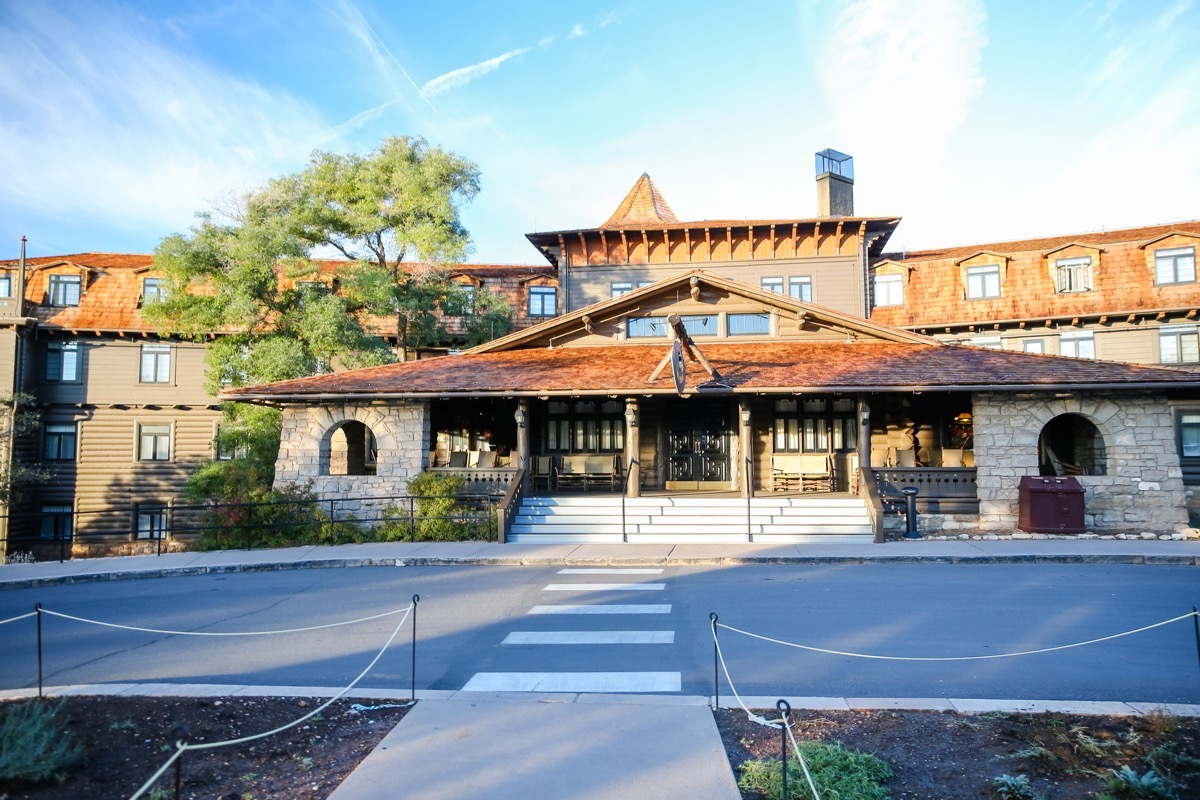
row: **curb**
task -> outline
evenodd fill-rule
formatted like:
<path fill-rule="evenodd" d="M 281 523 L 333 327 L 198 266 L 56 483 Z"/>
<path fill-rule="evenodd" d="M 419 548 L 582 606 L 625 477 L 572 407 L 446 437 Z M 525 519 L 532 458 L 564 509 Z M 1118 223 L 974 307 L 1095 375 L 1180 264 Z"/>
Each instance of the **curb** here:
<path fill-rule="evenodd" d="M 1184 555 L 1056 554 L 982 555 L 918 555 L 751 557 L 734 556 L 712 557 L 609 557 L 605 558 L 519 557 L 407 557 L 326 559 L 173 567 L 154 569 L 102 572 L 8 580 L 0 579 L 0 590 L 37 588 L 45 586 L 185 576 L 292 570 L 367 567 L 524 566 L 742 566 L 750 565 L 799 566 L 886 564 L 1008 564 L 1012 565 L 1067 564 L 1182 566 L 1200 566 L 1200 556 Z"/>

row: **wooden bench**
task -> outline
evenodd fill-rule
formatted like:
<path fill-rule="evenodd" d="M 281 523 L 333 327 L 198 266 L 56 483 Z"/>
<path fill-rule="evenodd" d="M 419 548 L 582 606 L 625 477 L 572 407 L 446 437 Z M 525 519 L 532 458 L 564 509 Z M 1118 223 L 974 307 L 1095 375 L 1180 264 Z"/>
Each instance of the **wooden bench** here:
<path fill-rule="evenodd" d="M 607 483 L 610 490 L 616 488 L 618 476 L 617 457 L 613 455 L 576 454 L 563 456 L 561 465 L 557 473 L 557 483 L 560 488 L 582 488 L 585 492 L 591 486 Z"/>
<path fill-rule="evenodd" d="M 828 492 L 833 491 L 833 474 L 830 457 L 826 454 L 810 454 L 776 454 L 772 456 L 772 478 L 771 487 L 772 491 L 819 491 Z"/>

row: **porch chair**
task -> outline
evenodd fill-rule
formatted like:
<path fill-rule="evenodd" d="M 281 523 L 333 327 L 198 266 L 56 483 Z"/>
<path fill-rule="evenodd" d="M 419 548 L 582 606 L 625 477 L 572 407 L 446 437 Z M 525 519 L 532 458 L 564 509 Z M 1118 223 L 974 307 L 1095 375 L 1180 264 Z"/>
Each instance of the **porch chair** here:
<path fill-rule="evenodd" d="M 897 462 L 897 466 L 911 468 L 917 466 L 916 450 L 910 449 L 902 449 L 896 451 Z"/>
<path fill-rule="evenodd" d="M 532 488 L 536 491 L 540 484 L 544 483 L 546 491 L 553 491 L 555 483 L 554 456 L 535 456 L 531 459 L 532 463 L 532 469 L 530 475 Z"/>
<path fill-rule="evenodd" d="M 585 486 L 591 483 L 602 483 L 607 482 L 610 490 L 615 489 L 617 481 L 617 460 L 615 456 L 609 455 L 590 455 L 586 457 L 585 477 Z"/>
<path fill-rule="evenodd" d="M 451 468 L 466 468 L 468 455 L 466 451 L 455 451 L 450 454 L 450 458 L 448 466 Z"/>
<path fill-rule="evenodd" d="M 963 449 L 963 467 L 968 468 L 975 468 L 975 454 L 973 450 L 967 450 Z"/>
<path fill-rule="evenodd" d="M 480 450 L 469 450 L 466 466 L 469 468 L 474 468 L 478 466 Z"/>
<path fill-rule="evenodd" d="M 477 468 L 486 469 L 495 468 L 497 465 L 497 452 L 489 450 L 487 451 L 479 451 Z"/>
<path fill-rule="evenodd" d="M 557 481 L 559 488 L 574 487 L 582 487 L 586 492 L 587 482 L 587 455 L 565 455 L 562 459 L 558 472 Z"/>
<path fill-rule="evenodd" d="M 772 454 L 771 491 L 794 491 L 802 489 L 802 481 L 799 454 L 784 454 Z"/>
<path fill-rule="evenodd" d="M 941 466 L 948 468 L 960 468 L 964 466 L 963 454 L 964 455 L 963 449 L 959 448 L 955 449 L 942 449 L 942 457 Z"/>
<path fill-rule="evenodd" d="M 889 466 L 889 460 L 890 448 L 871 448 L 870 455 L 870 466 L 874 469 L 885 468 Z"/>

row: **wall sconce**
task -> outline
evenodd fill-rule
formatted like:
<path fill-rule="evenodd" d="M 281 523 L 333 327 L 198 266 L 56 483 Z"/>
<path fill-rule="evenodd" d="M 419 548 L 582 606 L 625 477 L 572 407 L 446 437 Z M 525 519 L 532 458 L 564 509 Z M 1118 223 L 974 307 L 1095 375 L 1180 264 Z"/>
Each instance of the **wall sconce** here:
<path fill-rule="evenodd" d="M 740 416 L 743 426 L 749 426 L 751 421 L 751 412 L 749 406 L 743 406 L 740 412 Z"/>
<path fill-rule="evenodd" d="M 870 418 L 870 414 L 869 410 L 864 409 L 859 412 L 861 424 L 865 425 L 869 423 Z"/>
<path fill-rule="evenodd" d="M 627 403 L 626 406 L 624 416 L 629 428 L 637 427 L 637 412 L 635 406 L 631 403 Z"/>
<path fill-rule="evenodd" d="M 518 407 L 514 414 L 514 418 L 519 428 L 526 428 L 527 417 L 525 412 L 522 408 Z"/>

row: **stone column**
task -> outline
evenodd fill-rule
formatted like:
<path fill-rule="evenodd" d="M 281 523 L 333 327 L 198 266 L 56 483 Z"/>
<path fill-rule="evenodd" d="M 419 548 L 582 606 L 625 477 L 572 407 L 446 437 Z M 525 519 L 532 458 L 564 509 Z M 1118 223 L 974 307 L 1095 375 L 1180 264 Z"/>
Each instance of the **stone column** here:
<path fill-rule="evenodd" d="M 637 400 L 629 397 L 626 401 L 625 418 L 626 425 L 625 432 L 625 450 L 624 454 L 625 466 L 629 471 L 627 479 L 626 497 L 636 498 L 640 496 L 640 466 L 639 462 L 640 444 L 639 426 L 640 418 Z"/>

